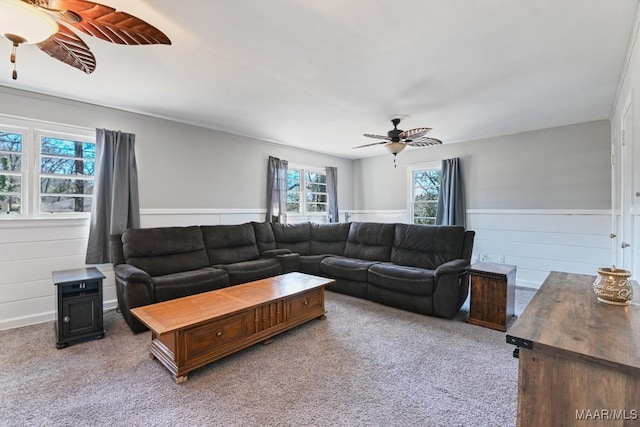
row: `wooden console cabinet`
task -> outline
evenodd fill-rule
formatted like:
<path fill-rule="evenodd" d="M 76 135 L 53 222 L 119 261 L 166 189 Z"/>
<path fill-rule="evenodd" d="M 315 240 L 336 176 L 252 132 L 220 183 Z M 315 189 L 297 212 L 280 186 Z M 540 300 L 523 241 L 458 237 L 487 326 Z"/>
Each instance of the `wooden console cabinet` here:
<path fill-rule="evenodd" d="M 521 427 L 556 426 L 601 426 L 616 427 L 640 425 L 640 306 L 636 303 L 622 307 L 598 302 L 591 288 L 596 276 L 551 272 L 524 311 L 507 333 L 507 342 L 519 346 L 517 425 Z M 640 296 L 638 283 L 633 281 L 634 294 Z"/>
<path fill-rule="evenodd" d="M 481 262 L 473 264 L 468 270 L 470 281 L 470 309 L 466 322 L 505 332 L 510 321 L 514 315 L 516 266 L 503 264 Z"/>
<path fill-rule="evenodd" d="M 105 333 L 103 327 L 103 289 L 102 282 L 105 277 L 96 267 L 59 271 L 52 273 L 53 281 L 57 288 L 56 309 L 56 325 L 57 341 L 56 345 L 59 350 L 74 342 L 90 338 L 103 338 Z"/>

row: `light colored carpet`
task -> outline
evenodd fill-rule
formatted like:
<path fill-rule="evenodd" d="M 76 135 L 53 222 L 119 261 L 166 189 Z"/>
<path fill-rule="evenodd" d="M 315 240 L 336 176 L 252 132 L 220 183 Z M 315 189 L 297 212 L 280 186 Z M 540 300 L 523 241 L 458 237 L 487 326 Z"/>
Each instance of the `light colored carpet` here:
<path fill-rule="evenodd" d="M 177 386 L 164 366 L 148 357 L 149 332 L 137 335 L 131 334 L 120 314 L 113 311 L 105 314 L 106 338 L 56 350 L 53 322 L 0 332 L 0 426 L 78 426 L 82 425 L 145 426 L 508 426 L 515 425 L 517 392 L 517 360 L 512 357 L 513 347 L 505 343 L 504 333 L 464 323 L 460 319 L 446 320 L 415 314 L 332 292 L 326 292 L 327 320 L 315 320 L 276 337 L 271 345 L 256 345 L 191 373 L 186 383 Z M 516 314 L 521 313 L 534 291 L 519 288 L 516 293 Z"/>

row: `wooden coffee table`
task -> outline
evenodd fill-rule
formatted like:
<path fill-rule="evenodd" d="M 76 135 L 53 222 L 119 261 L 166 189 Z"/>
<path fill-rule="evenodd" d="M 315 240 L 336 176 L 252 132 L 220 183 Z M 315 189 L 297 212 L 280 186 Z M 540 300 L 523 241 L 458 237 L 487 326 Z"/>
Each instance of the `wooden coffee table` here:
<path fill-rule="evenodd" d="M 173 375 L 177 384 L 187 381 L 189 372 L 221 358 L 259 342 L 268 342 L 271 337 L 315 318 L 324 319 L 326 311 L 324 305 L 324 287 L 334 282 L 330 279 L 299 273 L 290 273 L 283 275 L 131 309 L 131 313 L 151 330 L 150 357 L 158 359 Z"/>

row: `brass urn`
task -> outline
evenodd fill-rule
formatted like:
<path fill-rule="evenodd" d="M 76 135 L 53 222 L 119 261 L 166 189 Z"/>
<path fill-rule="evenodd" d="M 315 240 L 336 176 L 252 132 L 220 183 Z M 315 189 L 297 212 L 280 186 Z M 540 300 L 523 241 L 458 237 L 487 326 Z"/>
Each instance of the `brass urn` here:
<path fill-rule="evenodd" d="M 601 268 L 597 270 L 598 276 L 593 285 L 594 292 L 600 302 L 616 305 L 627 305 L 632 300 L 633 292 L 630 279 L 632 273 L 623 269 L 618 269 L 614 266 L 611 268 Z"/>

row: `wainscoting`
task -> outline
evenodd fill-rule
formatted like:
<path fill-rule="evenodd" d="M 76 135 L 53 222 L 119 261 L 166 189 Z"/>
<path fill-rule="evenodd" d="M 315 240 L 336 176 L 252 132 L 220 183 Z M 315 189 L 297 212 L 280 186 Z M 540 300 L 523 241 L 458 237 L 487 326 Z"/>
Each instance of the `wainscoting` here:
<path fill-rule="evenodd" d="M 517 282 L 518 286 L 539 287 L 548 273 L 553 270 L 590 274 L 594 274 L 598 267 L 611 265 L 612 251 L 610 237 L 611 212 L 604 210 L 468 210 L 467 217 L 469 229 L 476 230 L 473 259 L 518 265 Z M 51 271 L 85 267 L 84 261 L 89 220 L 70 219 L 48 220 L 0 220 L 0 330 L 53 320 L 55 313 L 55 290 L 51 278 Z M 236 224 L 251 221 L 264 221 L 265 210 L 261 209 L 143 209 L 141 213 L 142 227 L 175 226 L 202 224 Z M 341 220 L 345 221 L 345 214 L 353 221 L 406 222 L 409 214 L 405 210 L 361 211 L 341 211 Z M 105 309 L 115 308 L 116 298 L 112 265 L 97 266 L 105 275 L 104 287 Z M 640 217 L 635 216 L 636 230 L 636 241 L 640 242 Z M 292 217 L 289 222 L 298 222 L 312 219 L 305 217 Z M 635 253 L 640 254 L 639 245 L 635 245 Z M 316 217 L 318 221 L 325 222 L 325 217 Z"/>

